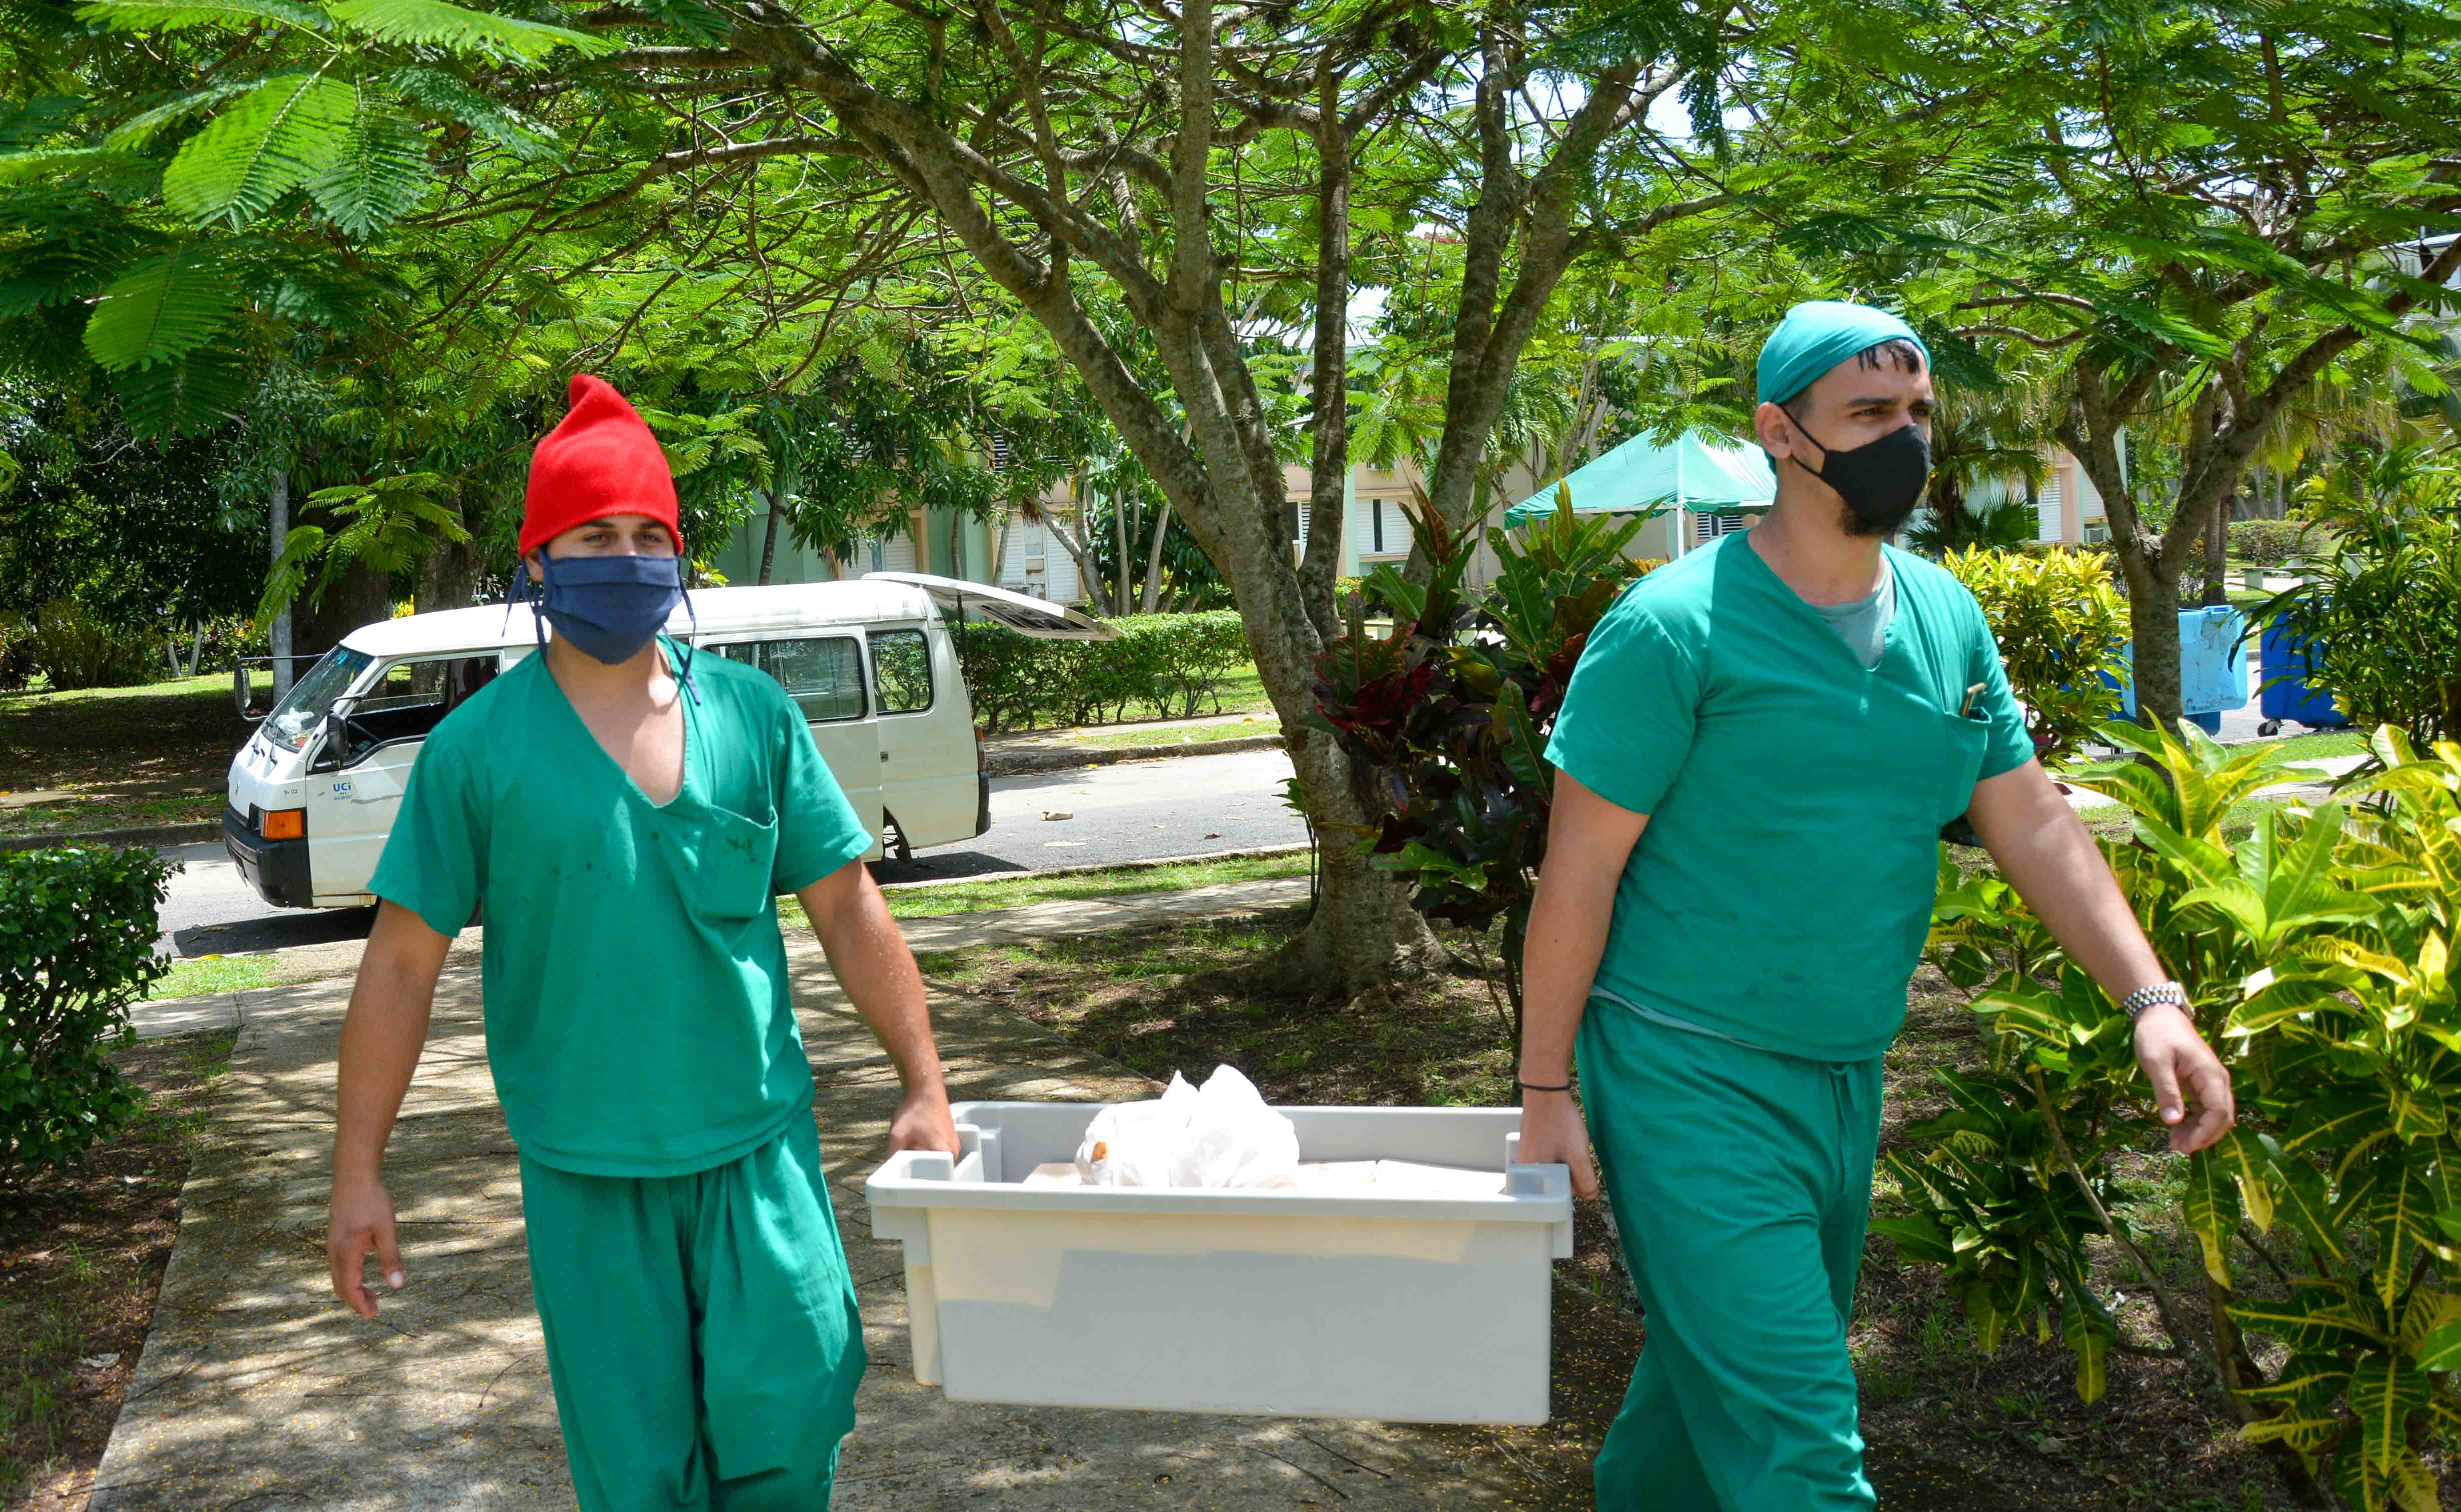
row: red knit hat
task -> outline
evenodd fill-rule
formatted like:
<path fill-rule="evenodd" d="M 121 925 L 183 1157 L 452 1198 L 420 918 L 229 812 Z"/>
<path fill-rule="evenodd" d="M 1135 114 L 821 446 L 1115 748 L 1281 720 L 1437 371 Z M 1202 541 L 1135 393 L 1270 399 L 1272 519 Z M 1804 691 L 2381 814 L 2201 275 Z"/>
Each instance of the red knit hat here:
<path fill-rule="evenodd" d="M 617 390 L 590 373 L 576 373 L 568 387 L 569 410 L 563 421 L 537 445 L 527 480 L 519 549 L 524 557 L 563 532 L 591 521 L 617 514 L 640 514 L 665 523 L 681 545 L 676 495 L 671 471 L 655 436 Z"/>

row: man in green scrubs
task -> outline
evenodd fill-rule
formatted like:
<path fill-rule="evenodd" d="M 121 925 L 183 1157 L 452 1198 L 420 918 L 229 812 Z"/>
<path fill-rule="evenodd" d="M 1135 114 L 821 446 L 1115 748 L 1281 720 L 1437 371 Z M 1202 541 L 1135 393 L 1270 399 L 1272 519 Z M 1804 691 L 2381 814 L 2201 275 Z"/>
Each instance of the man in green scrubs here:
<path fill-rule="evenodd" d="M 1933 397 L 1928 350 L 1901 320 L 1868 307 L 1822 301 L 1792 309 L 1760 354 L 1756 436 L 1777 468 L 1777 500 L 1763 522 L 1658 568 L 1624 593 L 1588 641 L 1548 752 L 1558 771 L 1548 854 L 1529 932 L 1522 1160 L 1571 1163 L 1579 1192 L 1595 1196 L 1592 1143 L 1648 1323 L 1647 1347 L 1594 1471 L 1603 1512 L 1822 1512 L 1871 1506 L 1847 1342 L 1880 1122 L 1881 1057 L 1896 1032 L 1929 923 L 1940 827 L 1964 815 L 2001 870 L 2067 950 L 2135 1019 L 2137 1054 L 2177 1151 L 2212 1145 L 2236 1117 L 2228 1075 L 2195 1031 L 2086 831 L 2036 761 L 1980 606 L 1941 567 L 1883 544 L 1922 495 Z"/>
<path fill-rule="evenodd" d="M 872 842 L 817 753 L 802 715 L 776 681 L 748 665 L 682 651 L 659 632 L 681 595 L 681 545 L 672 479 L 653 436 L 611 387 L 576 377 L 570 413 L 534 457 L 521 546 L 554 639 L 456 708 L 426 739 L 371 888 L 382 899 L 343 1031 L 329 1253 L 335 1292 L 367 1318 L 378 1309 L 361 1267 L 372 1249 L 391 1288 L 406 1284 L 380 1159 L 424 1041 L 435 983 L 451 938 L 484 905 L 483 986 L 488 1059 L 520 1162 L 531 1272 L 574 1487 L 584 1512 L 804 1512 L 826 1505 L 865 1359 L 859 1312 L 829 1205 L 775 894 L 798 895 L 843 986 L 895 1064 L 906 1093 L 890 1127 L 893 1148 L 957 1149 L 917 970 L 860 859 Z"/>

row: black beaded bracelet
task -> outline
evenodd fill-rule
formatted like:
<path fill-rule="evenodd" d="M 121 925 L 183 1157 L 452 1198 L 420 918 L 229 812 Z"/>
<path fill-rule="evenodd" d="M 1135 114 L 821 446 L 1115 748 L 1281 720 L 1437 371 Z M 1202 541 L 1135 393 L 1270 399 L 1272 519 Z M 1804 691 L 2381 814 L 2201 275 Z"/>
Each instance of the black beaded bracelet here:
<path fill-rule="evenodd" d="M 1530 1083 L 1516 1079 L 1516 1086 L 1523 1092 L 1568 1093 L 1573 1089 L 1570 1082 L 1560 1085 L 1545 1085 Z"/>

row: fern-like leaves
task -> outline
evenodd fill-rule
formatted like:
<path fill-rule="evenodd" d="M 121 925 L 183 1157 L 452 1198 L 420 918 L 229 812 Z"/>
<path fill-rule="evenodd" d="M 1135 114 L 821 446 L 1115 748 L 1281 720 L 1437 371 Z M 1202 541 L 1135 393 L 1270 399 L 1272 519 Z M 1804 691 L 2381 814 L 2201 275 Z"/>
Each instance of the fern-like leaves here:
<path fill-rule="evenodd" d="M 255 88 L 263 80 L 256 78 L 226 80 L 177 96 L 141 112 L 113 129 L 103 139 L 104 147 L 132 151 L 141 147 L 165 129 L 180 124 L 190 117 Z"/>
<path fill-rule="evenodd" d="M 199 26 L 241 30 L 270 24 L 287 25 L 320 31 L 330 29 L 332 19 L 322 8 L 302 0 L 91 0 L 76 11 L 77 19 L 113 31 L 172 31 Z"/>
<path fill-rule="evenodd" d="M 383 81 L 398 100 L 428 116 L 463 126 L 476 135 L 503 147 L 524 161 L 547 160 L 561 156 L 561 145 L 550 128 L 501 104 L 450 75 L 435 68 L 414 65 L 394 71 Z"/>
<path fill-rule="evenodd" d="M 236 227 L 266 212 L 281 196 L 327 170 L 344 151 L 347 127 L 357 111 L 356 92 L 349 84 L 318 75 L 288 74 L 266 80 L 186 141 L 164 172 L 162 193 L 166 206 L 196 224 L 224 219 Z"/>
<path fill-rule="evenodd" d="M 113 372 L 175 360 L 203 346 L 230 317 L 239 305 L 241 290 L 226 263 L 195 249 L 182 249 L 140 262 L 111 284 L 86 324 L 84 342 L 90 356 Z"/>
<path fill-rule="evenodd" d="M 348 28 L 384 41 L 436 47 L 460 54 L 482 56 L 503 62 L 536 62 L 559 48 L 568 46 L 586 53 L 609 51 L 619 44 L 614 40 L 560 27 L 467 8 L 443 0 L 342 0 L 332 11 Z"/>
<path fill-rule="evenodd" d="M 248 393 L 249 372 L 242 354 L 221 347 L 202 347 L 173 360 L 125 370 L 113 376 L 113 386 L 133 427 L 145 435 L 196 434 L 222 423 L 239 411 Z"/>
<path fill-rule="evenodd" d="M 423 136 L 417 124 L 362 88 L 358 93 L 357 108 L 342 136 L 340 150 L 330 163 L 308 181 L 308 188 L 320 208 L 353 240 L 365 241 L 399 219 L 417 203 L 431 179 Z"/>

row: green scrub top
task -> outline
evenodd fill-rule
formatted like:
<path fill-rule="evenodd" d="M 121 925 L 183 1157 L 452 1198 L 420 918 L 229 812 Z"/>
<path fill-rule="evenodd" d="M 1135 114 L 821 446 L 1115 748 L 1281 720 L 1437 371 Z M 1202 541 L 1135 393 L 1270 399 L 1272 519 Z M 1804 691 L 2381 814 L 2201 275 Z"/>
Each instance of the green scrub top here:
<path fill-rule="evenodd" d="M 454 936 L 484 902 L 483 995 L 488 1056 L 510 1133 L 526 1159 L 577 1175 L 657 1178 L 723 1166 L 771 1140 L 810 1107 L 813 1081 L 796 1023 L 775 894 L 798 891 L 861 856 L 872 842 L 816 750 L 803 716 L 776 681 L 754 667 L 704 654 L 692 661 L 683 786 L 667 804 L 653 804 L 583 723 L 538 654 L 496 678 L 438 724 L 420 753 L 370 889 Z"/>
<path fill-rule="evenodd" d="M 1965 812 L 1977 781 L 2021 766 L 2033 751 L 1985 618 L 1971 595 L 1938 565 L 1885 547 L 1897 600 L 1873 668 L 1737 533 L 1652 572 L 1626 590 L 1592 633 L 1572 680 L 1547 753 L 1552 764 L 1611 802 L 1650 819 L 1622 874 L 1596 988 L 1637 1010 L 1760 1048 L 1814 1059 L 1848 1062 L 1880 1054 L 1897 1031 L 1934 902 L 1939 827 Z M 1982 691 L 1963 714 L 1967 688 Z"/>

